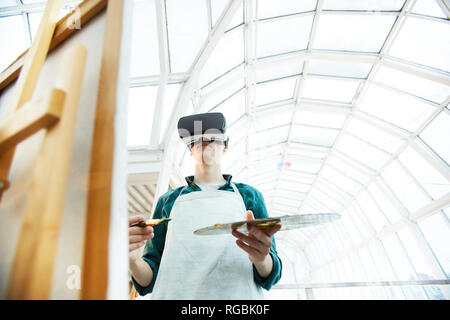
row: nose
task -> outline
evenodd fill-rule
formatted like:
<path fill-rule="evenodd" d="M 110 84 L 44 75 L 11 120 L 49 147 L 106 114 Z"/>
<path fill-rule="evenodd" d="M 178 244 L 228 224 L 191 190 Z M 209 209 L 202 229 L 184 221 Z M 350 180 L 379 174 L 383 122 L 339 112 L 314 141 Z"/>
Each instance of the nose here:
<path fill-rule="evenodd" d="M 199 148 L 201 144 L 202 149 L 203 148 L 204 148 L 208 146 L 211 142 L 209 141 L 202 141 L 200 145 L 200 143 L 196 143 L 194 146 L 194 148 Z"/>
<path fill-rule="evenodd" d="M 201 143 L 202 147 L 209 145 L 211 142 L 209 141 L 202 141 Z M 200 143 L 197 143 L 197 145 L 200 145 Z"/>

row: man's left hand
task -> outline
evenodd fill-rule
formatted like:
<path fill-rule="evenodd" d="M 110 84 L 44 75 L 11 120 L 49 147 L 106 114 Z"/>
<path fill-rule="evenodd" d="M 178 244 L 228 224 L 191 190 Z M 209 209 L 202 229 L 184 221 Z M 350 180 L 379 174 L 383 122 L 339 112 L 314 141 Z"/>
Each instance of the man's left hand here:
<path fill-rule="evenodd" d="M 251 262 L 255 264 L 261 263 L 266 259 L 269 254 L 272 243 L 272 237 L 276 232 L 280 230 L 281 225 L 277 225 L 269 227 L 262 229 L 255 226 L 247 225 L 248 235 L 246 235 L 236 230 L 234 230 L 231 234 L 237 238 L 236 243 L 239 247 L 247 253 Z M 246 213 L 246 221 L 254 220 L 253 212 L 249 210 Z"/>

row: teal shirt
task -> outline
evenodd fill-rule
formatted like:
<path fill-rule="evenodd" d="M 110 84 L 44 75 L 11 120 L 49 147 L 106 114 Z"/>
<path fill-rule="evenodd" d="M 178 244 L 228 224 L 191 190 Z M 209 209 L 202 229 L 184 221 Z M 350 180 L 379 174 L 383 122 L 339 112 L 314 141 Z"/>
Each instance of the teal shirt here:
<path fill-rule="evenodd" d="M 146 287 L 140 286 L 132 276 L 131 278 L 134 286 L 139 294 L 142 296 L 152 292 L 157 276 L 161 259 L 164 249 L 167 228 L 167 224 L 154 226 L 154 236 L 150 243 L 148 240 L 144 249 L 143 260 L 147 262 L 153 271 L 153 278 L 151 283 Z M 152 218 L 156 219 L 164 217 L 169 217 L 175 201 L 180 194 L 185 194 L 202 190 L 193 182 L 194 176 L 189 176 L 185 178 L 188 184 L 183 191 L 183 186 L 167 192 L 159 198 Z M 241 183 L 234 183 L 242 196 L 247 210 L 252 210 L 255 219 L 269 217 L 263 196 L 257 189 L 249 185 Z M 274 237 L 272 235 L 272 245 L 270 249 L 270 254 L 273 261 L 273 268 L 271 274 L 266 278 L 262 278 L 257 272 L 255 265 L 253 268 L 254 282 L 269 291 L 271 287 L 278 282 L 281 277 L 282 263 L 277 253 Z M 234 192 L 231 182 L 232 175 L 222 175 L 227 182 L 217 190 L 222 190 Z"/>

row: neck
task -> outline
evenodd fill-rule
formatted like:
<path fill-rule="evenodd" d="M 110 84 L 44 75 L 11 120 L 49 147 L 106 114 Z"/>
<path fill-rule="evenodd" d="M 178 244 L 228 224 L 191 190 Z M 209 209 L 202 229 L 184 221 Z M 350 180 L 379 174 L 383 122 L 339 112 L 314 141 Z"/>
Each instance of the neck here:
<path fill-rule="evenodd" d="M 202 163 L 200 164 L 196 164 L 195 167 L 194 182 L 197 183 L 205 183 L 218 182 L 225 181 L 225 180 L 222 175 L 221 170 L 221 166 L 219 165 L 209 166 Z"/>

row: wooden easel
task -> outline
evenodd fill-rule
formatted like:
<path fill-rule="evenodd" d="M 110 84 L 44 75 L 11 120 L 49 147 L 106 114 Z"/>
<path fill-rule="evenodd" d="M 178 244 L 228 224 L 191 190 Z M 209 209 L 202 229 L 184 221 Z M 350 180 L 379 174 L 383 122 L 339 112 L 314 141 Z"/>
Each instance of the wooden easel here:
<path fill-rule="evenodd" d="M 14 81 L 20 72 L 19 78 L 15 85 L 10 114 L 0 129 L 0 156 L 0 205 L 2 193 L 8 189 L 9 184 L 8 177 L 16 145 L 43 128 L 45 134 L 34 170 L 31 186 L 25 206 L 22 224 L 11 270 L 6 297 L 10 299 L 49 299 L 53 268 L 56 252 L 70 159 L 77 108 L 79 101 L 86 57 L 86 49 L 79 44 L 67 51 L 59 78 L 64 84 L 59 88 L 54 88 L 46 95 L 37 100 L 31 100 L 39 73 L 48 51 L 64 41 L 74 31 L 65 27 L 65 23 L 73 20 L 74 14 L 68 15 L 54 25 L 62 0 L 49 0 L 32 47 L 0 74 L 0 91 Z M 118 105 L 117 94 L 120 88 L 119 74 L 124 6 L 125 0 L 84 0 L 78 7 L 82 25 L 106 8 L 106 22 L 95 112 L 90 158 L 85 220 L 85 228 L 81 270 L 82 281 L 80 299 L 106 299 L 109 279 L 109 227 L 112 208 L 112 196 L 116 109 Z M 16 182 L 11 178 L 14 187 Z"/>
<path fill-rule="evenodd" d="M 62 210 L 67 180 L 77 112 L 86 58 L 86 49 L 79 44 L 69 49 L 63 57 L 59 76 L 60 88 L 53 88 L 47 95 L 35 100 L 31 100 L 39 74 L 48 52 L 63 0 L 49 0 L 45 10 L 36 36 L 26 56 L 11 102 L 10 114 L 5 122 L 0 128 L 0 201 L 3 193 L 9 186 L 8 177 L 17 144 L 42 129 L 46 130 L 35 165 L 31 187 L 25 206 L 20 234 L 11 271 L 6 299 L 48 299 L 50 294 L 52 275 L 58 240 Z"/>

